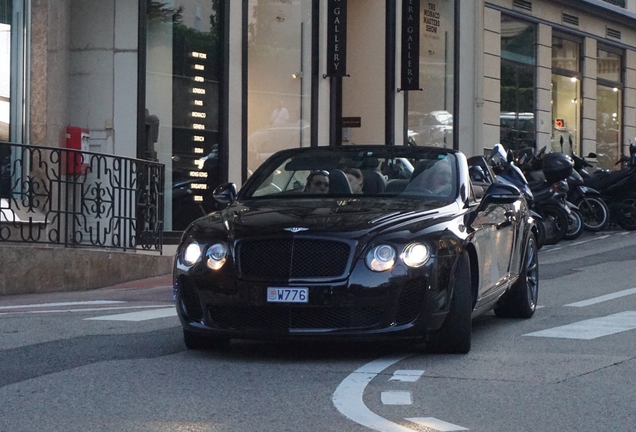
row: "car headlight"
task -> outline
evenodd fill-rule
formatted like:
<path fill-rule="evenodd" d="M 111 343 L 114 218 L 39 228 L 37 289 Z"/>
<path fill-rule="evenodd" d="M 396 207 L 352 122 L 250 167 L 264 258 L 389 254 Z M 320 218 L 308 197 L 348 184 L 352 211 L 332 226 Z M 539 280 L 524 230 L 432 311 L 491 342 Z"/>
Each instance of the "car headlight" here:
<path fill-rule="evenodd" d="M 201 247 L 196 241 L 192 241 L 192 242 L 188 244 L 184 250 L 183 255 L 183 262 L 187 265 L 193 265 L 198 262 L 201 257 Z"/>
<path fill-rule="evenodd" d="M 209 268 L 213 270 L 218 270 L 225 264 L 228 253 L 228 248 L 226 244 L 222 243 L 215 243 L 208 248 L 206 254 L 207 259 L 206 263 Z"/>
<path fill-rule="evenodd" d="M 366 256 L 366 263 L 370 270 L 379 272 L 391 269 L 395 265 L 396 251 L 392 246 L 386 244 L 382 244 L 371 249 Z"/>
<path fill-rule="evenodd" d="M 430 256 L 430 251 L 429 247 L 425 244 L 421 243 L 411 243 L 405 247 L 402 253 L 401 258 L 404 263 L 409 267 L 417 268 L 422 266 L 429 260 Z"/>

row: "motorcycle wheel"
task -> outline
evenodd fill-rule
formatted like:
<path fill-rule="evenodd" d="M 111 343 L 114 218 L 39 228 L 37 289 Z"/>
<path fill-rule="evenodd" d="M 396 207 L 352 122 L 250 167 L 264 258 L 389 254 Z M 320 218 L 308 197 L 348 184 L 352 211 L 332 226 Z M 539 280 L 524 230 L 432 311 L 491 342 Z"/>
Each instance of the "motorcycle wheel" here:
<path fill-rule="evenodd" d="M 583 217 L 579 209 L 571 209 L 570 215 L 568 219 L 568 228 L 566 233 L 564 237 L 565 240 L 573 240 L 579 237 L 582 233 L 584 228 L 583 221 Z"/>
<path fill-rule="evenodd" d="M 616 223 L 622 228 L 629 231 L 636 230 L 636 199 L 629 198 L 624 200 L 620 203 L 616 205 L 615 214 L 616 212 Z"/>
<path fill-rule="evenodd" d="M 546 232 L 546 236 L 545 245 L 552 245 L 557 243 L 565 237 L 568 227 L 568 215 L 564 209 L 555 205 L 548 205 L 536 210 L 542 216 Z"/>
<path fill-rule="evenodd" d="M 583 228 L 588 231 L 593 232 L 597 232 L 605 229 L 609 222 L 610 218 L 610 214 L 608 206 L 601 198 L 593 197 L 586 197 L 586 199 L 582 199 L 575 203 L 579 208 L 582 214 L 583 220 Z"/>

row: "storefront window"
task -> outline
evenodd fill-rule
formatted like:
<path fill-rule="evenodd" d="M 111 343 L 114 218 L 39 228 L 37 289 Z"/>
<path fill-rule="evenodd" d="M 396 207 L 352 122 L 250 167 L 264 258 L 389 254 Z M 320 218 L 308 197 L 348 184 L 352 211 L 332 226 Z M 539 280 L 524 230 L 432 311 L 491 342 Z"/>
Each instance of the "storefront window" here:
<path fill-rule="evenodd" d="M 9 141 L 10 109 L 11 70 L 11 52 L 12 6 L 13 0 L 0 0 L 0 141 Z"/>
<path fill-rule="evenodd" d="M 504 15 L 501 24 L 501 88 L 500 123 L 500 142 L 505 148 L 516 150 L 535 146 L 535 76 L 536 72 L 535 63 L 535 52 L 536 30 L 534 25 L 513 19 Z"/>
<path fill-rule="evenodd" d="M 155 159 L 166 165 L 165 230 L 174 231 L 185 229 L 190 222 L 214 209 L 215 204 L 211 192 L 220 182 L 220 155 L 223 150 L 219 134 L 220 83 L 222 73 L 222 55 L 219 1 L 213 0 L 206 3 L 192 0 L 179 1 L 179 7 L 171 7 L 169 3 L 148 1 L 147 19 L 146 92 L 146 138 L 144 155 L 149 159 Z"/>
<path fill-rule="evenodd" d="M 310 96 L 311 73 L 310 74 L 312 0 L 285 1 L 265 0 L 249 0 L 247 12 L 248 16 L 248 51 L 247 55 L 248 77 L 248 172 L 248 176 L 269 156 L 276 151 L 289 148 L 310 146 Z"/>
<path fill-rule="evenodd" d="M 597 54 L 597 126 L 596 147 L 597 159 L 599 167 L 605 169 L 621 169 L 614 164 L 620 157 L 620 152 L 622 118 L 622 56 L 618 53 L 610 52 L 603 49 L 598 49 Z"/>
<path fill-rule="evenodd" d="M 442 0 L 420 0 L 420 44 L 419 67 L 419 83 L 423 91 L 409 91 L 407 96 L 408 100 L 408 116 L 407 121 L 409 136 L 417 145 L 428 145 L 452 148 L 453 140 L 454 48 L 454 2 Z"/>
<path fill-rule="evenodd" d="M 581 43 L 556 36 L 553 36 L 552 45 L 552 78 L 551 82 L 552 90 L 552 126 L 551 151 L 569 154 L 573 152 L 580 154 L 580 108 L 581 100 L 580 49 Z"/>

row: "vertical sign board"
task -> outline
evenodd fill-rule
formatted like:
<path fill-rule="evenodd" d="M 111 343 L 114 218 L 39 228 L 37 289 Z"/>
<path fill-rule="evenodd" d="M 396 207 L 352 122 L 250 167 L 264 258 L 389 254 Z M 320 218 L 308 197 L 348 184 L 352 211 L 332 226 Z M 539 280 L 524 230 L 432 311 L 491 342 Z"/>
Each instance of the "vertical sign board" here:
<path fill-rule="evenodd" d="M 191 51 L 189 56 L 190 64 L 189 72 L 185 72 L 192 79 L 191 92 L 191 109 L 188 114 L 191 119 L 190 128 L 191 138 L 193 144 L 191 148 L 194 163 L 192 169 L 189 173 L 189 176 L 197 180 L 191 183 L 190 187 L 194 193 L 194 202 L 203 202 L 203 191 L 208 190 L 208 177 L 210 173 L 204 170 L 201 160 L 210 150 L 210 143 L 206 142 L 208 137 L 206 132 L 209 128 L 207 117 L 207 110 L 206 103 L 209 98 L 208 92 L 210 89 L 206 82 L 209 74 L 208 54 L 204 52 Z"/>
<path fill-rule="evenodd" d="M 327 23 L 327 76 L 346 76 L 346 42 L 347 20 L 347 0 L 328 0 Z"/>
<path fill-rule="evenodd" d="M 401 90 L 419 90 L 419 65 L 420 43 L 420 0 L 402 0 L 402 31 L 401 64 Z"/>

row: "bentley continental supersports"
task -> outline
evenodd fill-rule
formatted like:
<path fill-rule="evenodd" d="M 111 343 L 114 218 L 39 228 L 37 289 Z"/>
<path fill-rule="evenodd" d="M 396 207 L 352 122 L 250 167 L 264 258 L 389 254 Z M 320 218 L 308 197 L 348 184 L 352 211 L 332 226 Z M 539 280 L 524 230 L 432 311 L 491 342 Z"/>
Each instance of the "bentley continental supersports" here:
<path fill-rule="evenodd" d="M 187 347 L 198 349 L 226 344 L 232 339 L 334 339 L 352 340 L 377 339 L 410 339 L 436 352 L 467 353 L 471 347 L 472 319 L 491 310 L 499 317 L 530 318 L 536 309 L 539 282 L 537 230 L 524 198 L 515 186 L 498 182 L 485 161 L 470 162 L 460 151 L 433 147 L 356 145 L 349 146 L 300 148 L 280 151 L 268 158 L 239 189 L 229 182 L 214 189 L 213 196 L 226 207 L 195 220 L 184 232 L 175 256 L 174 289 L 177 309 Z"/>

